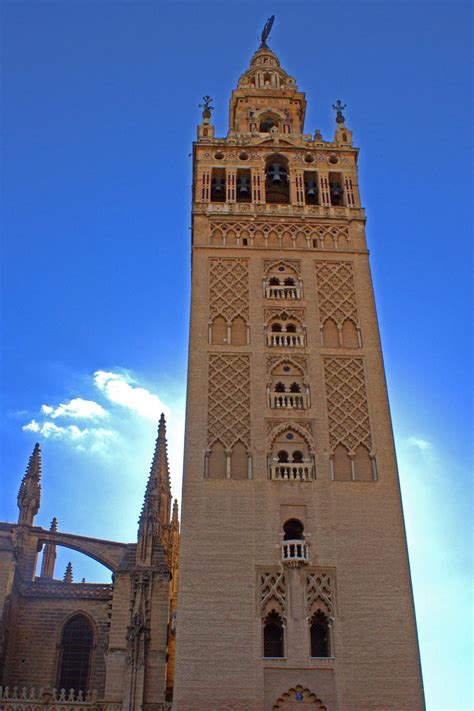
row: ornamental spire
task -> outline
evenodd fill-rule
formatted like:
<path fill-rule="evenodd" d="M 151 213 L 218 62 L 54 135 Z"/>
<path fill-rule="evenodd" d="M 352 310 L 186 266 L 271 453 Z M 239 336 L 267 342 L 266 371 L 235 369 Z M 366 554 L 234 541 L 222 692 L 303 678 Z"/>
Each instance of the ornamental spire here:
<path fill-rule="evenodd" d="M 41 578 L 54 578 L 54 570 L 56 558 L 56 544 L 49 542 L 47 542 L 44 547 L 41 571 Z M 51 520 L 50 530 L 51 533 L 57 533 L 57 518 L 55 517 Z"/>
<path fill-rule="evenodd" d="M 73 572 L 72 563 L 68 561 L 64 575 L 63 580 L 64 583 L 73 583 Z"/>
<path fill-rule="evenodd" d="M 151 564 L 152 543 L 155 536 L 160 533 L 161 529 L 170 524 L 171 504 L 171 490 L 167 450 L 166 425 L 164 414 L 162 413 L 159 421 L 158 432 L 153 459 L 145 493 L 144 501 L 139 520 L 138 539 L 138 556 L 142 564 Z"/>
<path fill-rule="evenodd" d="M 179 529 L 179 516 L 178 501 L 179 500 L 175 499 L 173 505 L 173 509 L 172 516 L 171 525 L 173 529 Z"/>
<path fill-rule="evenodd" d="M 19 524 L 33 525 L 33 521 L 35 516 L 39 511 L 41 495 L 41 451 L 39 443 L 36 443 L 32 454 L 29 459 L 28 465 L 20 486 L 17 501 L 20 512 L 18 520 Z"/>

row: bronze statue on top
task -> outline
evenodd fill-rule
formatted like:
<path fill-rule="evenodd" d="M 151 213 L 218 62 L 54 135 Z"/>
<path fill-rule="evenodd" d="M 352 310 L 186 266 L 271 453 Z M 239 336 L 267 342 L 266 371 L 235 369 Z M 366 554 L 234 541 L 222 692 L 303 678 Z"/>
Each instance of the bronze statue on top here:
<path fill-rule="evenodd" d="M 269 36 L 275 19 L 275 15 L 273 15 L 266 21 L 265 25 L 261 34 L 261 41 L 260 48 L 268 48 L 267 41 Z"/>

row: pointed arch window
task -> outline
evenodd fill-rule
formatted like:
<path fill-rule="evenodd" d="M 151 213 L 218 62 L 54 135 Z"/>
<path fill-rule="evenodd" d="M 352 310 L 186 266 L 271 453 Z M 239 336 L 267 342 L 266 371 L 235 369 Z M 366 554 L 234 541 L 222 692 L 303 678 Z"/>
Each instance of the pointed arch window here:
<path fill-rule="evenodd" d="M 263 637 L 264 649 L 264 657 L 284 657 L 284 635 L 283 620 L 279 614 L 273 609 L 266 617 L 264 621 Z"/>
<path fill-rule="evenodd" d="M 330 639 L 328 618 L 323 612 L 319 611 L 312 616 L 310 623 L 310 631 L 311 657 L 330 657 Z"/>
<path fill-rule="evenodd" d="M 87 692 L 90 686 L 90 677 L 94 637 L 94 633 L 91 623 L 85 615 L 77 614 L 64 625 L 61 636 L 58 677 L 58 688 L 68 690 Z"/>

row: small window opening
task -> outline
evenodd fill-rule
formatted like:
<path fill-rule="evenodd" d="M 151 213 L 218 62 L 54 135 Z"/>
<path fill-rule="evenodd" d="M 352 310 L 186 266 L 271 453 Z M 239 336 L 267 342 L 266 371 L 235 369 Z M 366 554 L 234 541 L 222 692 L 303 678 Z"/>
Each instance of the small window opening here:
<path fill-rule="evenodd" d="M 270 133 L 271 129 L 277 125 L 273 119 L 269 118 L 262 121 L 261 120 L 259 132 L 264 133 Z"/>
<path fill-rule="evenodd" d="M 251 200 L 250 178 L 251 172 L 247 169 L 239 169 L 237 172 L 237 203 L 249 203 Z"/>
<path fill-rule="evenodd" d="M 267 203 L 278 204 L 289 204 L 289 191 L 288 166 L 287 160 L 281 156 L 270 156 L 267 161 L 266 166 L 266 178 L 265 182 L 266 198 Z"/>
<path fill-rule="evenodd" d="M 274 332 L 282 332 L 282 325 L 279 323 L 273 323 L 271 327 L 271 331 Z"/>
<path fill-rule="evenodd" d="M 279 277 L 271 277 L 269 280 L 269 285 L 274 286 L 279 286 L 280 284 L 280 280 L 277 278 Z"/>
<path fill-rule="evenodd" d="M 290 389 L 289 387 L 291 393 L 299 393 L 301 392 L 301 388 L 299 384 L 297 382 L 293 382 L 292 384 L 291 382 Z"/>
<path fill-rule="evenodd" d="M 288 277 L 284 279 L 284 285 L 289 286 L 293 286 L 295 285 L 295 281 L 292 277 Z"/>
<path fill-rule="evenodd" d="M 305 198 L 306 205 L 307 204 L 317 205 L 319 203 L 318 194 L 318 183 L 317 176 L 316 172 L 312 171 L 305 171 L 304 176 Z"/>
<path fill-rule="evenodd" d="M 311 657 L 330 657 L 329 634 L 329 629 L 328 620 L 325 614 L 319 611 L 311 617 L 310 629 L 311 651 Z"/>
<path fill-rule="evenodd" d="M 283 623 L 282 619 L 278 613 L 273 611 L 266 616 L 264 623 L 264 657 L 284 657 L 284 642 Z"/>
<path fill-rule="evenodd" d="M 293 463 L 303 463 L 304 459 L 303 451 L 297 450 L 293 452 Z"/>
<path fill-rule="evenodd" d="M 329 173 L 329 182 L 331 201 L 331 205 L 335 206 L 339 206 L 343 205 L 343 199 L 342 178 L 339 173 Z"/>
<path fill-rule="evenodd" d="M 304 528 L 302 522 L 297 519 L 290 519 L 286 521 L 283 527 L 284 533 L 284 540 L 304 540 L 304 534 L 303 536 Z"/>
<path fill-rule="evenodd" d="M 295 324 L 291 323 L 288 323 L 286 329 L 287 332 L 290 333 L 296 333 L 297 329 Z"/>
<path fill-rule="evenodd" d="M 280 450 L 277 455 L 278 463 L 288 463 L 288 452 L 284 450 Z"/>
<path fill-rule="evenodd" d="M 243 238 L 243 246 L 248 246 L 248 240 L 247 238 Z"/>
<path fill-rule="evenodd" d="M 282 393 L 286 391 L 286 388 L 284 383 L 280 381 L 276 383 L 275 388 L 275 392 L 277 392 Z"/>
<path fill-rule="evenodd" d="M 221 169 L 213 169 L 212 173 L 211 188 L 211 202 L 224 202 L 226 197 L 226 179 L 225 170 Z"/>

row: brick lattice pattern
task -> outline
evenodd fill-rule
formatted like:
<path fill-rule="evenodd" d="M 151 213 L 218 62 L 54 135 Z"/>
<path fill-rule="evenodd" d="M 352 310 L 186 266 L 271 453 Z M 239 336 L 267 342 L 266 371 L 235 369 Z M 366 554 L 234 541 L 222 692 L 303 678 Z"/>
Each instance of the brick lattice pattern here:
<path fill-rule="evenodd" d="M 320 320 L 321 326 L 330 318 L 338 325 L 342 325 L 345 320 L 350 318 L 357 327 L 359 321 L 358 316 L 352 263 L 347 262 L 316 262 L 317 289 Z"/>
<path fill-rule="evenodd" d="M 208 442 L 210 446 L 219 439 L 226 448 L 232 448 L 236 441 L 241 440 L 249 450 L 250 444 L 250 357 L 246 355 L 211 354 L 209 359 L 208 432 Z"/>
<path fill-rule="evenodd" d="M 331 450 L 334 451 L 338 444 L 344 445 L 350 453 L 355 451 L 360 444 L 365 445 L 370 453 L 372 449 L 372 442 L 364 371 L 363 360 L 359 358 L 327 357 L 324 361 L 324 367 L 328 410 L 329 434 Z"/>
<path fill-rule="evenodd" d="M 248 259 L 221 259 L 210 259 L 210 316 L 211 320 L 220 315 L 224 317 L 228 322 L 232 321 L 235 317 L 240 316 L 248 323 L 249 315 Z"/>

